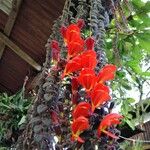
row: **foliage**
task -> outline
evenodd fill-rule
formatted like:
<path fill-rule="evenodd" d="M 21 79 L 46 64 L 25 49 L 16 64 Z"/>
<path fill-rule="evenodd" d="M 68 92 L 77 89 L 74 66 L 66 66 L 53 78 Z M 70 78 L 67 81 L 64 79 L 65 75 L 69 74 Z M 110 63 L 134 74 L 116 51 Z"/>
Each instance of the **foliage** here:
<path fill-rule="evenodd" d="M 121 107 L 121 112 L 124 117 L 124 122 L 127 123 L 134 131 L 135 125 L 135 121 L 134 121 L 132 116 L 129 112 L 134 110 L 134 108 L 132 104 L 134 101 L 134 99 L 130 98 L 126 98 L 128 99 L 123 99 L 123 101 Z"/>
<path fill-rule="evenodd" d="M 24 98 L 24 86 L 22 89 L 15 94 L 11 96 L 5 93 L 1 93 L 0 96 L 0 145 L 10 146 L 13 142 L 15 142 L 19 134 L 19 129 L 24 122 L 25 124 L 27 111 L 28 110 L 31 103 L 32 102 L 28 99 Z M 8 145 L 6 144 L 9 143 Z"/>
<path fill-rule="evenodd" d="M 126 123 L 133 129 L 134 127 L 132 115 L 128 113 L 133 110 L 134 104 L 139 102 L 149 97 L 149 92 L 147 89 L 150 83 L 150 65 L 149 67 L 150 59 L 150 44 L 149 46 L 150 38 L 150 19 L 149 15 L 150 9 L 150 1 L 145 2 L 145 3 L 140 0 L 132 0 L 128 4 L 123 1 L 121 6 L 124 13 L 125 20 L 118 18 L 117 21 L 114 18 L 111 23 L 111 24 L 107 30 L 106 39 L 106 52 L 108 59 L 108 61 L 114 63 L 120 67 L 119 72 L 117 72 L 117 78 L 112 84 L 112 89 L 115 90 L 114 99 L 117 103 L 121 105 L 121 110 L 122 114 L 126 116 L 125 119 Z M 138 117 L 140 116 L 135 116 Z"/>

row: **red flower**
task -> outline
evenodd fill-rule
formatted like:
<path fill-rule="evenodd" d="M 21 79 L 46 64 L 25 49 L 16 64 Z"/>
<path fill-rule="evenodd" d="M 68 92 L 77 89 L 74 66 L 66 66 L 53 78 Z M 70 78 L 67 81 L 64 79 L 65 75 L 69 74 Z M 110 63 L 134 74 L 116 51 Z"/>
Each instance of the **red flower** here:
<path fill-rule="evenodd" d="M 62 75 L 62 78 L 67 75 L 69 75 L 69 74 L 79 70 L 82 68 L 81 65 L 81 58 L 77 56 L 77 57 L 74 58 L 68 61 L 65 67 L 64 72 Z"/>
<path fill-rule="evenodd" d="M 73 94 L 74 94 L 78 91 L 79 83 L 76 77 L 74 77 L 71 79 L 72 93 Z"/>
<path fill-rule="evenodd" d="M 81 29 L 84 27 L 85 23 L 83 19 L 78 19 L 77 24 L 77 26 Z"/>
<path fill-rule="evenodd" d="M 68 44 L 68 59 L 75 56 L 84 50 L 84 40 L 80 39 L 75 40 L 77 41 L 73 41 L 69 43 Z"/>
<path fill-rule="evenodd" d="M 83 131 L 88 129 L 90 127 L 88 119 L 82 116 L 78 117 L 76 120 L 75 119 L 71 125 L 72 135 L 72 140 L 78 140 L 78 142 L 84 143 L 84 140 L 78 136 L 83 132 Z"/>
<path fill-rule="evenodd" d="M 57 112 L 53 110 L 51 110 L 50 114 L 52 122 L 54 123 L 52 124 L 58 124 L 59 122 L 59 118 Z"/>
<path fill-rule="evenodd" d="M 98 90 L 102 90 L 108 93 L 109 93 L 109 87 L 103 84 L 99 83 L 97 83 L 93 90 L 95 91 Z"/>
<path fill-rule="evenodd" d="M 75 93 L 71 95 L 71 100 L 73 104 L 77 104 L 78 102 L 79 97 L 79 93 L 77 92 L 75 92 Z"/>
<path fill-rule="evenodd" d="M 116 66 L 111 64 L 108 64 L 104 66 L 101 70 L 98 75 L 98 82 L 103 83 L 106 81 L 111 80 L 113 80 L 115 76 L 115 71 L 116 73 L 117 67 Z"/>
<path fill-rule="evenodd" d="M 85 42 L 87 50 L 94 49 L 94 45 L 95 41 L 92 37 L 90 37 L 86 39 Z"/>
<path fill-rule="evenodd" d="M 74 72 L 77 71 L 81 70 L 83 68 L 87 68 L 94 69 L 96 65 L 97 61 L 96 60 L 96 55 L 95 51 L 91 50 L 87 50 L 89 51 L 86 51 L 80 55 L 79 55 L 68 61 L 68 63 L 66 64 L 64 72 L 62 76 L 63 78 L 65 75 L 69 75 L 69 74 Z"/>
<path fill-rule="evenodd" d="M 94 70 L 92 70 L 87 68 L 81 71 L 79 77 L 78 75 L 78 80 L 79 82 L 86 90 L 88 93 L 92 88 L 93 90 L 94 85 L 95 86 L 97 79 L 96 75 L 95 74 Z"/>
<path fill-rule="evenodd" d="M 91 105 L 89 103 L 85 102 L 80 102 L 75 108 L 73 112 L 73 119 L 76 119 L 81 116 L 88 117 L 90 115 L 91 111 Z"/>
<path fill-rule="evenodd" d="M 111 97 L 109 95 L 109 88 L 106 86 L 102 84 L 97 84 L 94 88 L 90 93 L 90 95 L 92 106 L 92 112 L 94 112 L 95 108 L 100 107 L 102 104 L 111 99 Z"/>
<path fill-rule="evenodd" d="M 52 40 L 51 45 L 51 52 L 52 58 L 53 60 L 58 62 L 60 59 L 60 48 L 58 42 L 56 40 Z"/>
<path fill-rule="evenodd" d="M 65 41 L 66 39 L 66 35 L 67 27 L 65 26 L 61 26 L 60 31 L 64 39 Z M 66 41 L 65 42 L 66 44 Z"/>
<path fill-rule="evenodd" d="M 67 44 L 73 41 L 78 41 L 76 40 L 81 39 L 80 33 L 80 29 L 76 24 L 72 24 L 68 26 L 67 29 L 66 34 L 66 38 Z"/>
<path fill-rule="evenodd" d="M 121 119 L 124 117 L 120 115 L 115 113 L 111 113 L 111 114 L 106 115 L 101 122 L 98 128 L 98 136 L 100 136 L 101 132 L 102 132 L 113 138 L 118 138 L 118 137 L 110 132 L 106 131 L 107 128 L 113 125 L 117 125 L 121 123 L 120 120 Z"/>
<path fill-rule="evenodd" d="M 74 41 L 78 41 L 76 40 L 81 39 L 80 32 L 80 28 L 77 26 L 79 25 L 73 24 L 69 25 L 68 27 L 62 26 L 60 30 L 65 42 L 67 45 L 71 42 Z"/>
<path fill-rule="evenodd" d="M 96 56 L 96 52 L 93 50 L 88 50 L 84 52 L 80 55 L 81 59 L 81 64 L 82 68 L 86 68 L 93 69 L 95 68 L 97 63 Z"/>

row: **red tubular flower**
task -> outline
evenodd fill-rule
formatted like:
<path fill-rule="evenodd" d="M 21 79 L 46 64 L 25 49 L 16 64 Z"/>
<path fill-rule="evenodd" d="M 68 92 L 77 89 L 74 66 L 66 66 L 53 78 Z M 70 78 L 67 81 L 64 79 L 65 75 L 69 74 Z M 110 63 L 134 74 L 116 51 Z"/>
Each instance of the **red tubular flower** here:
<path fill-rule="evenodd" d="M 82 68 L 86 68 L 93 69 L 95 68 L 97 63 L 96 56 L 96 52 L 93 50 L 88 50 L 84 52 L 80 55 L 81 59 L 81 64 Z"/>
<path fill-rule="evenodd" d="M 75 41 L 79 39 L 81 39 L 80 33 L 80 29 L 76 24 L 72 24 L 67 27 L 66 36 L 66 40 L 67 44 L 73 41 Z"/>
<path fill-rule="evenodd" d="M 69 63 L 67 63 L 63 74 L 62 77 L 64 77 L 64 76 L 79 70 L 83 68 L 85 68 L 94 69 L 97 63 L 96 59 L 96 55 L 95 51 L 91 50 L 87 50 L 89 51 L 86 51 L 80 55 L 75 57 L 72 59 L 67 62 Z"/>
<path fill-rule="evenodd" d="M 66 39 L 66 34 L 67 28 L 64 26 L 63 25 L 60 29 L 61 35 L 63 36 L 64 40 Z M 65 42 L 66 42 L 67 41 L 65 41 Z"/>
<path fill-rule="evenodd" d="M 54 124 L 58 124 L 59 122 L 59 118 L 57 112 L 56 112 L 52 110 L 50 113 L 51 119 L 53 123 Z"/>
<path fill-rule="evenodd" d="M 78 102 L 79 97 L 79 93 L 77 92 L 75 92 L 75 93 L 71 95 L 71 99 L 72 103 L 76 105 Z"/>
<path fill-rule="evenodd" d="M 90 93 L 90 95 L 92 106 L 92 112 L 94 112 L 95 108 L 98 108 L 99 107 L 107 101 L 111 99 L 111 97 L 109 95 L 109 88 L 106 86 L 102 84 L 97 84 L 94 88 Z"/>
<path fill-rule="evenodd" d="M 78 75 L 78 80 L 79 82 L 86 90 L 88 93 L 92 88 L 93 90 L 94 85 L 95 86 L 97 79 L 96 75 L 95 74 L 94 70 L 92 70 L 87 68 L 85 69 L 84 69 L 81 71 L 79 77 Z"/>
<path fill-rule="evenodd" d="M 78 19 L 77 24 L 77 25 L 81 30 L 85 25 L 85 23 L 83 19 Z"/>
<path fill-rule="evenodd" d="M 74 58 L 68 61 L 65 67 L 64 72 L 62 75 L 62 78 L 64 78 L 64 76 L 69 75 L 69 74 L 79 70 L 82 68 L 81 65 L 81 58 L 77 56 L 77 57 Z"/>
<path fill-rule="evenodd" d="M 75 108 L 73 112 L 73 119 L 76 119 L 81 116 L 88 117 L 91 113 L 91 105 L 89 103 L 85 102 L 80 102 Z"/>
<path fill-rule="evenodd" d="M 113 125 L 117 125 L 121 123 L 120 120 L 121 119 L 124 117 L 120 115 L 115 113 L 111 113 L 111 114 L 106 115 L 101 122 L 98 128 L 98 136 L 100 136 L 101 132 L 102 132 L 113 138 L 118 138 L 118 137 L 110 132 L 106 131 L 107 128 Z"/>
<path fill-rule="evenodd" d="M 64 41 L 67 45 L 71 42 L 74 41 L 78 41 L 76 40 L 81 39 L 80 33 L 80 29 L 77 24 L 72 24 L 67 27 L 63 26 L 62 26 L 60 30 L 61 33 L 64 39 Z"/>
<path fill-rule="evenodd" d="M 97 83 L 93 90 L 95 91 L 100 90 L 102 90 L 108 93 L 109 93 L 109 87 L 103 84 L 99 83 Z"/>
<path fill-rule="evenodd" d="M 95 41 L 92 37 L 90 37 L 86 39 L 85 42 L 87 50 L 94 49 L 94 45 Z"/>
<path fill-rule="evenodd" d="M 88 129 L 90 127 L 88 119 L 82 116 L 78 117 L 76 120 L 75 119 L 71 125 L 72 135 L 72 140 L 78 140 L 78 142 L 84 143 L 84 140 L 80 137 L 79 136 L 83 131 Z"/>
<path fill-rule="evenodd" d="M 98 75 L 98 82 L 103 83 L 109 80 L 113 80 L 115 76 L 115 71 L 116 73 L 117 67 L 116 66 L 111 64 L 108 64 L 104 66 L 101 70 Z"/>
<path fill-rule="evenodd" d="M 73 42 L 68 43 L 68 59 L 75 56 L 84 50 L 84 40 L 82 39 L 78 39 L 75 41 L 71 41 Z"/>
<path fill-rule="evenodd" d="M 78 91 L 79 83 L 76 77 L 73 77 L 71 80 L 72 94 L 74 94 Z"/>
<path fill-rule="evenodd" d="M 58 42 L 56 40 L 52 40 L 51 45 L 51 52 L 52 58 L 53 60 L 58 62 L 60 59 L 60 48 Z"/>

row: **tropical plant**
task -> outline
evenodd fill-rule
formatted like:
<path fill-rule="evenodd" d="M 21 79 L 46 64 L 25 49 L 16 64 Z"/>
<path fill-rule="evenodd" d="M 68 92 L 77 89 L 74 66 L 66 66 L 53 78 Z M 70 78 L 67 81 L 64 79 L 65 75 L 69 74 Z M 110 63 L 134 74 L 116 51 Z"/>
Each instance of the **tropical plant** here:
<path fill-rule="evenodd" d="M 23 125 L 26 121 L 26 115 L 31 103 L 31 98 L 28 99 L 24 98 L 24 93 L 25 87 L 23 86 L 24 87 L 15 94 L 10 96 L 9 95 L 5 93 L 1 93 L 0 96 L 0 147 L 3 146 L 9 147 L 11 144 L 15 143 L 18 137 L 21 133 L 22 128 L 23 130 Z"/>

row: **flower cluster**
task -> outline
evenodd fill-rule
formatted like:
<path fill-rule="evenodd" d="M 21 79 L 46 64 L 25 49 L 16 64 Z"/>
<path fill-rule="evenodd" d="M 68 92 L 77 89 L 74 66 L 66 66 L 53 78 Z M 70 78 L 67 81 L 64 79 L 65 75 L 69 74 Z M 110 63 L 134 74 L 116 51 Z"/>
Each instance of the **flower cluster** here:
<path fill-rule="evenodd" d="M 94 38 L 90 37 L 84 40 L 81 35 L 81 30 L 84 25 L 84 21 L 80 19 L 76 24 L 72 24 L 67 27 L 63 26 L 61 29 L 61 32 L 64 39 L 65 44 L 67 48 L 67 62 L 65 66 L 64 70 L 62 74 L 62 79 L 67 76 L 71 77 L 72 93 L 72 103 L 75 105 L 72 113 L 73 121 L 71 125 L 72 136 L 72 140 L 76 140 L 82 143 L 85 141 L 80 137 L 80 134 L 91 127 L 89 120 L 90 116 L 94 113 L 95 109 L 101 108 L 107 101 L 111 100 L 109 87 L 106 86 L 106 82 L 114 79 L 116 70 L 117 70 L 116 66 L 111 64 L 106 64 L 98 73 L 94 70 L 97 64 L 96 53 L 94 50 L 94 45 L 95 41 Z M 102 132 L 113 138 L 118 138 L 113 134 L 106 130 L 109 126 L 120 124 L 120 119 L 122 119 L 122 116 L 118 114 L 113 113 L 105 116 L 101 121 L 97 130 L 98 136 L 100 136 Z M 78 92 L 79 88 L 85 89 L 86 97 L 84 101 L 78 103 L 77 98 L 78 100 Z M 59 50 L 58 45 L 54 40 L 53 45 L 53 49 L 56 49 L 56 52 L 53 52 L 53 59 L 59 61 Z"/>

